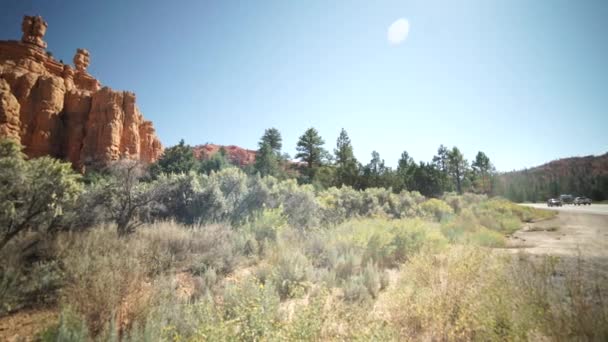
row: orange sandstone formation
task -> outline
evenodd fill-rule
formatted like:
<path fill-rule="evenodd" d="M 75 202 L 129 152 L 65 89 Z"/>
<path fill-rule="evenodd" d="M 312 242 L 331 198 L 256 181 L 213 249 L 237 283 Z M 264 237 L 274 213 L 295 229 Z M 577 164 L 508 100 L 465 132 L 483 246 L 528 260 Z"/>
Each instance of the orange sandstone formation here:
<path fill-rule="evenodd" d="M 256 151 L 252 150 L 245 149 L 234 145 L 225 146 L 213 144 L 207 144 L 203 145 L 193 146 L 193 152 L 196 158 L 200 160 L 207 160 L 211 158 L 215 153 L 218 153 L 221 148 L 224 148 L 228 160 L 233 164 L 239 166 L 245 166 L 253 164 L 255 161 Z"/>
<path fill-rule="evenodd" d="M 71 161 L 76 168 L 88 166 L 101 166 L 123 157 L 138 159 L 144 162 L 154 162 L 162 153 L 162 147 L 151 122 L 145 120 L 135 104 L 135 94 L 124 91 L 115 91 L 107 87 L 101 87 L 100 82 L 89 74 L 86 69 L 90 62 L 90 53 L 84 49 L 78 49 L 73 61 L 75 68 L 57 61 L 45 51 L 46 45 L 43 39 L 48 25 L 40 16 L 25 16 L 22 25 L 23 35 L 21 41 L 0 41 L 0 136 L 20 140 L 26 154 L 31 157 L 49 155 Z"/>

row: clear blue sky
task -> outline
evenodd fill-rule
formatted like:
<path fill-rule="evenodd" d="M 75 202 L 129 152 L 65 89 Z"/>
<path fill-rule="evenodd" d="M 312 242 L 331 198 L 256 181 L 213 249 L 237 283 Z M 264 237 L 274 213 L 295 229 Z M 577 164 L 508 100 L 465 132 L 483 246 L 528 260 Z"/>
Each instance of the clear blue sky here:
<path fill-rule="evenodd" d="M 390 1 L 95 1 L 1 0 L 0 39 L 18 39 L 23 14 L 41 14 L 49 23 L 46 40 L 56 58 L 71 62 L 75 48 L 87 48 L 91 53 L 90 73 L 112 88 L 135 91 L 140 109 L 153 121 L 162 142 L 168 147 L 183 138 L 191 145 L 209 142 L 255 148 L 265 128 L 276 127 L 282 132 L 285 152 L 294 154 L 296 141 L 307 127 L 317 127 L 331 151 L 342 126 L 349 132 L 358 159 L 368 162 L 374 149 L 393 167 L 403 149 L 417 160 L 430 161 L 440 144 L 459 147 L 470 161 L 479 149 L 487 153 L 498 169 L 504 171 L 537 165 L 561 157 L 605 153 L 608 148 L 608 1 L 572 1 L 568 0 Z M 409 34 L 401 44 L 390 44 L 387 37 L 388 26 L 402 17 L 409 22 Z"/>

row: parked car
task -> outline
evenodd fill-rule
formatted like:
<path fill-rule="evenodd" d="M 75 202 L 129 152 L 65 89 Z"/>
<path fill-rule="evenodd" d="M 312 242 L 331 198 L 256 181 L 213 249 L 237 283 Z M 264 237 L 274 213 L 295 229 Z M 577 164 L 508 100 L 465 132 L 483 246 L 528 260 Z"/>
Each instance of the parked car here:
<path fill-rule="evenodd" d="M 567 194 L 561 194 L 559 198 L 562 204 L 573 204 L 574 202 L 574 196 Z"/>
<path fill-rule="evenodd" d="M 591 205 L 591 201 L 589 198 L 583 197 L 576 197 L 574 200 L 574 204 L 577 205 Z"/>
<path fill-rule="evenodd" d="M 552 198 L 547 201 L 547 205 L 550 207 L 552 207 L 556 206 L 561 207 L 562 205 L 562 201 L 559 199 L 556 198 Z"/>

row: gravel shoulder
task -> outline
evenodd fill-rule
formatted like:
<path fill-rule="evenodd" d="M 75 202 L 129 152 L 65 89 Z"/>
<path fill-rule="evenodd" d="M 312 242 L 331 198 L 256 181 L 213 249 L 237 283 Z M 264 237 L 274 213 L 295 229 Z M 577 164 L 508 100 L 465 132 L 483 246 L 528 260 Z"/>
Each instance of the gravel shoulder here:
<path fill-rule="evenodd" d="M 530 206 L 541 209 L 546 209 L 558 211 L 558 215 L 551 219 L 534 223 L 527 224 L 512 236 L 509 242 L 511 247 L 516 247 L 532 254 L 541 254 L 561 256 L 580 256 L 584 258 L 608 258 L 608 205 L 574 206 L 566 206 L 555 208 L 549 208 L 544 204 L 526 204 Z"/>

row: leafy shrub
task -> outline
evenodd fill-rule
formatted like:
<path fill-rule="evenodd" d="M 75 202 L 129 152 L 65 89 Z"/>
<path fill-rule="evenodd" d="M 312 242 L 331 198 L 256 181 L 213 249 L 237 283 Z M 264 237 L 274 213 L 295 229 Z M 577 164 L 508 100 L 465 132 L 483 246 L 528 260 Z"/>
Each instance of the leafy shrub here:
<path fill-rule="evenodd" d="M 377 263 L 379 267 L 391 267 L 405 261 L 409 256 L 419 252 L 422 248 L 439 249 L 445 245 L 445 241 L 440 235 L 435 228 L 420 220 L 397 220 L 374 219 L 347 221 L 331 232 L 332 238 L 347 245 L 353 246 L 363 251 L 363 262 L 371 261 Z"/>
<path fill-rule="evenodd" d="M 371 301 L 372 297 L 370 296 L 370 292 L 367 287 L 365 283 L 364 277 L 361 275 L 351 276 L 347 281 L 345 281 L 342 287 L 343 291 L 343 297 L 345 301 L 352 302 L 367 302 Z"/>
<path fill-rule="evenodd" d="M 512 313 L 518 308 L 517 295 L 511 292 L 504 271 L 504 264 L 500 258 L 488 258 L 486 252 L 477 249 L 463 248 L 449 248 L 447 253 L 439 256 L 421 254 L 413 258 L 406 267 L 406 273 L 395 291 L 391 307 L 393 324 L 401 329 L 401 334 L 404 338 L 424 335 L 432 339 L 450 339 L 515 340 L 525 339 L 527 315 L 516 316 Z"/>
<path fill-rule="evenodd" d="M 362 259 L 361 255 L 352 250 L 348 250 L 338 256 L 335 262 L 333 267 L 335 274 L 338 279 L 344 280 L 348 279 L 354 275 L 359 273 L 361 268 Z"/>
<path fill-rule="evenodd" d="M 77 342 L 89 340 L 90 338 L 86 323 L 80 316 L 68 307 L 62 309 L 58 323 L 46 329 L 39 335 L 39 339 L 44 342 L 64 341 L 67 342 Z"/>
<path fill-rule="evenodd" d="M 0 267 L 0 316 L 24 308 L 56 303 L 58 293 L 64 281 L 64 273 L 60 263 L 55 258 L 55 251 L 52 239 L 48 239 L 48 235 L 32 232 L 26 234 L 22 234 L 11 241 L 0 253 L 1 262 Z"/>
<path fill-rule="evenodd" d="M 244 282 L 238 285 L 231 285 L 227 287 L 224 293 L 224 319 L 234 325 L 233 338 L 240 340 L 254 341 L 259 340 L 268 339 L 278 332 L 279 318 L 278 313 L 279 297 L 276 291 L 272 285 L 262 285 L 256 282 L 252 278 L 247 278 Z"/>
<path fill-rule="evenodd" d="M 437 221 L 441 221 L 451 216 L 455 212 L 448 204 L 443 201 L 436 199 L 430 199 L 421 204 L 421 209 L 425 216 L 433 218 Z"/>
<path fill-rule="evenodd" d="M 62 302 L 72 308 L 86 319 L 90 332 L 94 335 L 100 333 L 105 325 L 115 318 L 116 311 L 127 298 L 140 291 L 147 270 L 146 266 L 139 257 L 144 246 L 136 241 L 120 239 L 108 228 L 99 228 L 89 232 L 62 237 L 62 261 L 67 271 L 67 283 L 62 292 Z M 130 310 L 132 317 L 138 316 L 140 310 L 144 309 L 145 301 L 133 303 Z"/>
<path fill-rule="evenodd" d="M 69 163 L 64 163 L 49 157 L 45 157 L 27 160 L 20 147 L 15 141 L 3 139 L 0 143 L 0 251 L 4 248 L 11 240 L 26 230 L 34 230 L 52 233 L 57 231 L 61 224 L 65 209 L 71 208 L 75 203 L 82 190 L 79 180 L 81 175 L 74 173 Z"/>
<path fill-rule="evenodd" d="M 306 256 L 298 251 L 292 251 L 283 250 L 279 253 L 272 276 L 272 282 L 280 295 L 281 299 L 292 298 L 300 295 L 304 293 L 308 286 L 308 282 L 311 276 L 312 266 Z"/>
<path fill-rule="evenodd" d="M 368 263 L 364 269 L 362 273 L 362 279 L 363 283 L 367 289 L 372 298 L 376 299 L 379 293 L 382 288 L 381 276 L 382 274 L 374 264 Z"/>
<path fill-rule="evenodd" d="M 266 241 L 276 242 L 278 235 L 287 225 L 287 221 L 283 214 L 283 211 L 281 207 L 273 209 L 265 209 L 256 213 L 244 229 L 250 232 L 254 237 L 258 243 L 262 243 Z"/>
<path fill-rule="evenodd" d="M 308 185 L 298 187 L 294 180 L 283 182 L 283 184 L 288 183 L 281 189 L 279 189 L 284 197 L 283 205 L 283 209 L 289 223 L 292 227 L 304 230 L 317 226 L 319 222 L 318 211 L 318 207 L 312 186 Z"/>

